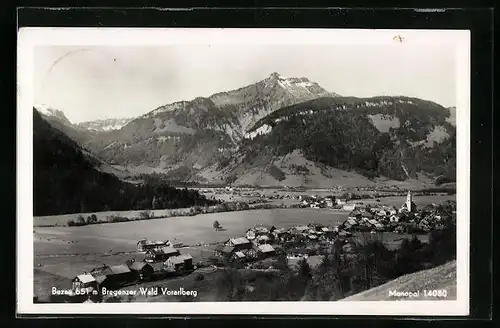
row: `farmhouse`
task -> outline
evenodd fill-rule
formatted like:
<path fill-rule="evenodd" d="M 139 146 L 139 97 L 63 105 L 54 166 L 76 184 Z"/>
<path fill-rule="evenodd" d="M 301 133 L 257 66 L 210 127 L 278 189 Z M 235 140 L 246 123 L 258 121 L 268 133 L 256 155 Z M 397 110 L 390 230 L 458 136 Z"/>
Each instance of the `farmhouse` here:
<path fill-rule="evenodd" d="M 192 256 L 189 254 L 181 254 L 183 255 L 174 256 L 167 259 L 164 263 L 164 267 L 172 269 L 176 271 L 177 272 L 183 272 L 188 271 L 193 269 Z"/>
<path fill-rule="evenodd" d="M 233 259 L 236 260 L 240 261 L 244 261 L 246 260 L 246 256 L 243 252 L 239 251 L 233 254 Z"/>
<path fill-rule="evenodd" d="M 73 279 L 72 284 L 73 291 L 74 290 L 81 289 L 85 289 L 89 291 L 98 289 L 98 284 L 94 277 L 90 274 L 86 273 L 79 275 Z"/>
<path fill-rule="evenodd" d="M 137 248 L 138 252 L 148 251 L 147 250 L 159 248 L 167 246 L 171 246 L 171 245 L 170 241 L 149 241 L 146 239 L 142 239 L 137 242 Z"/>
<path fill-rule="evenodd" d="M 225 245 L 227 246 L 234 247 L 234 248 L 236 251 L 245 249 L 249 249 L 252 248 L 252 244 L 249 240 L 244 237 L 240 237 L 238 238 L 232 238 L 227 241 L 226 241 Z"/>
<path fill-rule="evenodd" d="M 267 235 L 260 235 L 255 238 L 255 243 L 258 244 L 266 244 L 270 242 L 271 240 L 271 238 Z"/>
<path fill-rule="evenodd" d="M 271 245 L 267 244 L 263 244 L 265 245 L 260 245 L 259 244 L 258 249 L 260 256 L 265 257 L 272 256 L 276 254 L 276 252 L 274 248 Z"/>
<path fill-rule="evenodd" d="M 356 208 L 356 204 L 346 204 L 344 205 L 343 205 L 342 209 L 345 211 L 352 211 Z"/>
<path fill-rule="evenodd" d="M 147 251 L 145 255 L 145 261 L 148 262 L 162 262 L 166 261 L 169 257 L 174 256 L 176 256 L 180 254 L 178 250 L 174 248 L 166 246 L 158 249 L 152 249 Z"/>
<path fill-rule="evenodd" d="M 151 265 L 144 261 L 134 261 L 136 260 L 127 262 L 127 264 L 130 270 L 135 274 L 137 279 L 140 280 L 146 280 L 150 278 L 154 273 L 154 269 Z"/>
<path fill-rule="evenodd" d="M 253 229 L 248 229 L 245 234 L 247 239 L 250 240 L 254 240 L 256 237 L 256 233 L 254 229 L 252 228 Z"/>
<path fill-rule="evenodd" d="M 120 286 L 124 284 L 132 282 L 136 280 L 135 274 L 129 269 L 127 265 L 123 264 L 121 265 L 111 266 L 107 266 L 107 265 L 93 269 L 90 273 L 98 283 L 99 287 L 105 287 L 110 288 Z"/>

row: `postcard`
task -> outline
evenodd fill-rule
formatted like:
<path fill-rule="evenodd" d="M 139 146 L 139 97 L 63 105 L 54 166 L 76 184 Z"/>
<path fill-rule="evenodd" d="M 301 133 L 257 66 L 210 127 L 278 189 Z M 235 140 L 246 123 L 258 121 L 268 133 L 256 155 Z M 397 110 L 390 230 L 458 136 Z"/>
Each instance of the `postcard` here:
<path fill-rule="evenodd" d="M 18 37 L 18 226 L 18 314 L 110 314 L 397 315 L 418 316 L 467 315 L 469 310 L 469 207 L 470 32 L 453 30 L 91 28 L 21 28 Z"/>

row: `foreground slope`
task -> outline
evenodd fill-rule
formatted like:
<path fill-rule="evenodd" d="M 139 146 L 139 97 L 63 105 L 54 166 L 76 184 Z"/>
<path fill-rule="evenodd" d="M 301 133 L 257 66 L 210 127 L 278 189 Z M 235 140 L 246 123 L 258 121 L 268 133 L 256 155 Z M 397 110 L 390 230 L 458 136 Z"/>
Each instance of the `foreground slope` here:
<path fill-rule="evenodd" d="M 453 300 L 457 298 L 457 290 L 456 261 L 455 260 L 434 268 L 417 272 L 400 277 L 385 284 L 346 298 L 340 301 L 389 301 L 406 299 L 413 300 L 440 300 L 438 299 Z M 446 290 L 447 297 L 432 297 L 424 295 L 424 290 Z M 396 296 L 391 296 L 389 291 L 406 292 L 415 292 L 419 291 L 419 295 L 414 297 Z"/>

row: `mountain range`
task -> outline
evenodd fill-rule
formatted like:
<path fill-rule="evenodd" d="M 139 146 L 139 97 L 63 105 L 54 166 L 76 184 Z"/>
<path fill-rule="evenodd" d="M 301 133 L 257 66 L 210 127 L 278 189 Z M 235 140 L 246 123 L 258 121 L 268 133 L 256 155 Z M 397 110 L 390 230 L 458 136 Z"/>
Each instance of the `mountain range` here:
<path fill-rule="evenodd" d="M 305 78 L 286 78 L 277 73 L 272 73 L 264 79 L 239 89 L 165 105 L 132 119 L 108 120 L 73 124 L 59 111 L 38 108 L 43 117 L 56 128 L 67 135 L 93 156 L 132 175 L 158 173 L 172 180 L 207 184 L 272 185 L 331 187 L 337 184 L 371 185 L 387 179 L 400 181 L 419 180 L 431 182 L 439 177 L 443 181 L 455 181 L 456 148 L 455 110 L 421 99 L 406 97 L 376 97 L 366 98 L 346 97 L 327 91 L 317 83 Z"/>

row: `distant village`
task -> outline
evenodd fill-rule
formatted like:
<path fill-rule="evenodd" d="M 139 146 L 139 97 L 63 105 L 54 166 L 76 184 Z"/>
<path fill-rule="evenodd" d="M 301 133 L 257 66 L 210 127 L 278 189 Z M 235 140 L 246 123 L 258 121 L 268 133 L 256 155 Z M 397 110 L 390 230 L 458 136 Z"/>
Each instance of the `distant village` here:
<path fill-rule="evenodd" d="M 345 210 L 350 210 L 348 217 L 342 224 L 335 226 L 327 226 L 315 223 L 287 228 L 259 225 L 249 229 L 240 236 L 236 236 L 217 245 L 214 250 L 215 267 L 232 263 L 239 263 L 251 269 L 259 261 L 275 257 L 279 254 L 286 255 L 287 261 L 292 262 L 319 254 L 321 249 L 329 248 L 336 243 L 347 249 L 352 248 L 352 235 L 358 233 L 376 234 L 382 232 L 388 232 L 412 234 L 425 233 L 434 230 L 443 229 L 450 214 L 455 216 L 456 204 L 448 200 L 445 211 L 443 205 L 430 205 L 419 209 L 413 201 L 411 192 L 408 192 L 405 203 L 399 208 L 376 204 L 371 205 L 345 204 L 343 200 L 327 197 L 320 199 L 313 196 L 302 200 L 302 205 L 310 207 L 324 207 L 341 206 Z M 191 254 L 181 254 L 178 249 L 186 245 L 169 241 L 151 241 L 144 239 L 137 242 L 137 252 L 144 252 L 144 259 L 140 261 L 132 260 L 120 265 L 99 267 L 74 277 L 72 288 L 75 294 L 90 295 L 105 288 L 110 289 L 118 289 L 124 286 L 151 280 L 163 279 L 172 276 L 186 275 L 196 270 L 198 266 L 210 264 L 194 263 Z M 92 302 L 89 297 L 85 302 Z M 214 223 L 214 230 L 218 228 Z"/>

